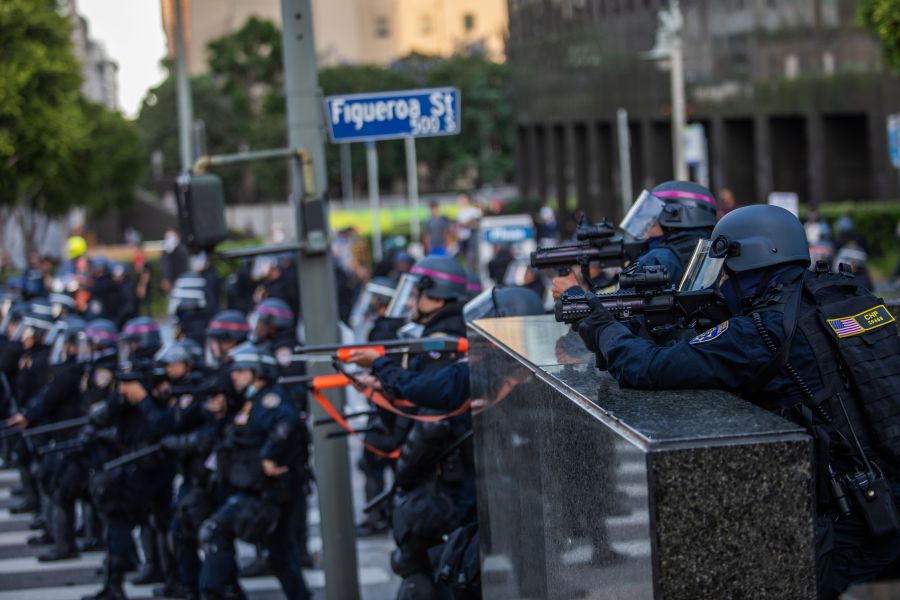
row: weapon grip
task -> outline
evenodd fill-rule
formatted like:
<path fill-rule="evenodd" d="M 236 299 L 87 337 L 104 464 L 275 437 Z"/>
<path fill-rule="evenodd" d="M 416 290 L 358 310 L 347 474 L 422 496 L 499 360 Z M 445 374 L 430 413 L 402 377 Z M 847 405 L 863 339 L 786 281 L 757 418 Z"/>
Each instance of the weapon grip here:
<path fill-rule="evenodd" d="M 339 361 L 344 362 L 349 362 L 352 351 L 361 350 L 373 350 L 381 356 L 385 355 L 385 346 L 371 346 L 369 347 L 351 347 L 339 348 L 336 355 Z"/>

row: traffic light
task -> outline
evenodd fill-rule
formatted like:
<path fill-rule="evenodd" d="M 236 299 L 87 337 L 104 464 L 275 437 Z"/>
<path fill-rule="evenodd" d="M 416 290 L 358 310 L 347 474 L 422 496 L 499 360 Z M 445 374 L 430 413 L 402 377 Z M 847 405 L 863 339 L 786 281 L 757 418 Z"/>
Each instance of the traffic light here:
<path fill-rule="evenodd" d="M 179 226 L 182 240 L 193 250 L 210 250 L 229 236 L 225 216 L 224 192 L 221 179 L 217 175 L 207 174 L 184 174 L 175 180 L 175 189 Z"/>

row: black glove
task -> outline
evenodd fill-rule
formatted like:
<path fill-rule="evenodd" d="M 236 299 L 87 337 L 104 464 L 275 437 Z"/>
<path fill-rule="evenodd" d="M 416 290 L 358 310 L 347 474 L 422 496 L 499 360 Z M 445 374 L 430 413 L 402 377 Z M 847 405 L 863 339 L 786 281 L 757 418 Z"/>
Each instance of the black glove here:
<path fill-rule="evenodd" d="M 592 352 L 597 353 L 600 351 L 597 341 L 599 334 L 609 326 L 615 322 L 613 315 L 605 308 L 600 300 L 595 295 L 589 295 L 588 303 L 592 310 L 591 314 L 580 322 L 578 326 L 578 332 L 584 343 L 586 348 Z"/>

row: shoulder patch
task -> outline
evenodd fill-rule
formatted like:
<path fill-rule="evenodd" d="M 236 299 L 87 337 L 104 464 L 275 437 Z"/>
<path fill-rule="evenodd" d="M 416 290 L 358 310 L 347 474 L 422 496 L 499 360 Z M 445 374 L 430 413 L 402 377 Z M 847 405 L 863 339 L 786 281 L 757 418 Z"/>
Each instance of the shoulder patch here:
<path fill-rule="evenodd" d="M 188 408 L 191 404 L 193 400 L 193 396 L 189 394 L 185 394 L 180 396 L 178 401 L 179 407 L 183 410 Z"/>
<path fill-rule="evenodd" d="M 93 378 L 94 383 L 98 388 L 103 389 L 107 387 L 111 382 L 113 378 L 112 372 L 109 369 L 102 368 L 95 370 Z"/>
<path fill-rule="evenodd" d="M 261 403 L 264 407 L 268 409 L 273 409 L 278 407 L 281 402 L 281 398 L 278 394 L 274 393 L 269 393 L 262 397 Z"/>
<path fill-rule="evenodd" d="M 835 335 L 839 338 L 844 338 L 859 335 L 895 322 L 895 318 L 888 310 L 884 304 L 873 307 L 856 315 L 831 319 L 827 319 L 827 323 Z"/>
<path fill-rule="evenodd" d="M 689 344 L 694 345 L 705 343 L 715 340 L 726 332 L 729 327 L 729 321 L 726 321 L 698 335 L 690 340 Z"/>

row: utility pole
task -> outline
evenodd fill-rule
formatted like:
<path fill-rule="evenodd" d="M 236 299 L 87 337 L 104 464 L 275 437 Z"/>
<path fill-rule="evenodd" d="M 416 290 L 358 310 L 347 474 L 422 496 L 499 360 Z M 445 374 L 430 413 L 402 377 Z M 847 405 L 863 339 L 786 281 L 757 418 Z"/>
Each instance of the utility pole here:
<path fill-rule="evenodd" d="M 307 342 L 311 344 L 330 344 L 339 342 L 336 292 L 327 215 L 326 190 L 327 182 L 323 139 L 322 104 L 319 87 L 314 40 L 311 0 L 281 0 L 283 29 L 282 34 L 289 147 L 306 149 L 311 158 L 314 176 L 314 193 L 308 196 L 304 192 L 303 172 L 298 161 L 291 161 L 292 201 L 295 209 L 298 241 L 302 244 L 298 259 L 300 292 Z M 327 599 L 332 600 L 353 600 L 359 597 L 356 545 L 349 458 L 346 438 L 326 440 L 324 428 L 313 428 L 314 451 L 323 545 L 323 563 Z M 338 412 L 343 412 L 344 401 L 343 392 L 327 394 Z M 328 417 L 318 403 L 312 403 L 312 414 L 317 421 Z M 327 373 L 327 365 L 313 362 L 310 366 L 313 375 Z"/>
<path fill-rule="evenodd" d="M 176 82 L 178 125 L 181 168 L 183 172 L 189 171 L 194 161 L 193 145 L 192 141 L 193 115 L 192 101 L 189 76 L 186 63 L 186 51 L 184 39 L 184 22 L 182 10 L 182 0 L 174 0 L 176 55 Z"/>
<path fill-rule="evenodd" d="M 671 124 L 673 159 L 673 170 L 675 178 L 679 180 L 687 180 L 689 176 L 684 150 L 686 119 L 683 53 L 683 40 L 682 35 L 684 22 L 679 0 L 670 0 L 669 8 L 658 13 L 659 24 L 654 48 L 644 54 L 647 59 L 659 61 L 661 65 L 670 68 L 671 113 Z"/>

